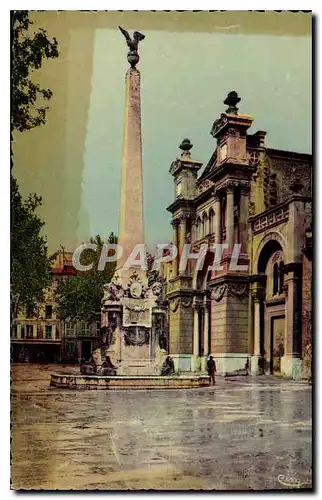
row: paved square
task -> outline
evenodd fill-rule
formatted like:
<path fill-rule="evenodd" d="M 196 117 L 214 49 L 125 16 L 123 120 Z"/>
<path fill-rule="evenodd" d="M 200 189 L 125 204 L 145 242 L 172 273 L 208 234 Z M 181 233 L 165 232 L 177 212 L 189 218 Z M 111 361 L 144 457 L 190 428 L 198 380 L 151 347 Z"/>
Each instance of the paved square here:
<path fill-rule="evenodd" d="M 110 392 L 106 391 L 78 391 L 58 390 L 49 387 L 49 376 L 54 367 L 40 367 L 25 364 L 12 366 L 12 487 L 16 489 L 106 489 L 144 489 L 165 490 L 188 489 L 244 490 L 306 488 L 311 488 L 311 388 L 307 383 L 282 380 L 271 377 L 235 377 L 230 379 L 218 378 L 216 386 L 202 389 Z"/>

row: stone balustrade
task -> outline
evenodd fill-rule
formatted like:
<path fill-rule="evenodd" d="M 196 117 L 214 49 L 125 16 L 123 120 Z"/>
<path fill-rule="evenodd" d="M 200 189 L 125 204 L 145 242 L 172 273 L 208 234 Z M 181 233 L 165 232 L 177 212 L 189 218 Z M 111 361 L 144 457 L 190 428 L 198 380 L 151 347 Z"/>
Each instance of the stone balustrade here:
<path fill-rule="evenodd" d="M 271 208 L 266 211 L 267 212 L 258 216 L 251 217 L 252 230 L 253 234 L 257 234 L 270 228 L 280 224 L 288 221 L 289 213 L 288 204 L 284 204 L 286 205 Z"/>

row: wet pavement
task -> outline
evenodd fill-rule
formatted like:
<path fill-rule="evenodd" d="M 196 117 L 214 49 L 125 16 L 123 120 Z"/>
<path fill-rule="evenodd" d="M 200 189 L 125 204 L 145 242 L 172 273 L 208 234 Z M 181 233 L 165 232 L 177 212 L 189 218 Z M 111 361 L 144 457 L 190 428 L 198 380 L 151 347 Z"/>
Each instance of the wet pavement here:
<path fill-rule="evenodd" d="M 12 376 L 12 489 L 136 490 L 141 489 L 164 490 L 250 490 L 311 488 L 311 468 L 311 387 L 307 383 L 283 380 L 271 377 L 217 377 L 216 386 L 202 389 L 139 391 L 74 391 L 50 388 L 49 383 L 51 371 L 76 371 L 70 367 L 23 365 L 13 365 Z"/>

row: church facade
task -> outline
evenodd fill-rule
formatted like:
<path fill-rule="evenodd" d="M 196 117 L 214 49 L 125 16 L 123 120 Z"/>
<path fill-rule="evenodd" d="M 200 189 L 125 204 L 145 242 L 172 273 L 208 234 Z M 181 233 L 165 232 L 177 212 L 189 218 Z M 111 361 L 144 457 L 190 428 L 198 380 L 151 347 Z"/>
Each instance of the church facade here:
<path fill-rule="evenodd" d="M 173 242 L 178 248 L 177 258 L 167 266 L 166 296 L 168 304 L 169 340 L 169 352 L 174 361 L 176 369 L 180 371 L 204 371 L 209 354 L 215 357 L 218 373 L 235 373 L 246 369 L 253 374 L 270 373 L 297 379 L 306 375 L 306 354 L 311 348 L 312 302 L 311 298 L 312 282 L 312 155 L 267 148 L 265 144 L 266 131 L 247 133 L 253 122 L 252 116 L 239 113 L 237 105 L 240 100 L 236 92 L 230 92 L 224 102 L 228 107 L 213 124 L 211 134 L 215 141 L 214 153 L 205 167 L 191 155 L 191 142 L 186 138 L 180 146 L 182 153 L 171 165 L 170 172 L 174 181 L 174 202 L 166 209 L 172 214 Z M 189 259 L 187 268 L 181 268 L 180 259 L 188 247 L 195 256 Z M 196 257 L 208 247 L 202 269 L 196 269 Z M 222 253 L 214 266 L 214 247 L 221 243 Z M 230 264 L 237 262 L 238 268 Z"/>

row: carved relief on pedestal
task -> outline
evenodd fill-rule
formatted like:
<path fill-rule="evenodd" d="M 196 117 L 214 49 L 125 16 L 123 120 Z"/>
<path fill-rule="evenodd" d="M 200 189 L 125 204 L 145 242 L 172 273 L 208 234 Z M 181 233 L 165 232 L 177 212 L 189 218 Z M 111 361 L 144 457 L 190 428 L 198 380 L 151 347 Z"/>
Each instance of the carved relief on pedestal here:
<path fill-rule="evenodd" d="M 124 304 L 123 315 L 123 326 L 126 327 L 133 325 L 137 325 L 144 326 L 148 328 L 151 327 L 152 317 L 152 309 L 149 305 L 147 300 L 134 300 L 136 301 L 130 299 L 127 303 Z"/>
<path fill-rule="evenodd" d="M 215 286 L 212 290 L 212 296 L 216 302 L 220 302 L 224 295 L 227 289 L 227 284 L 222 284 Z"/>
<path fill-rule="evenodd" d="M 145 297 L 147 293 L 148 289 L 143 284 L 138 273 L 134 271 L 129 280 L 127 284 L 123 285 L 121 284 L 119 276 L 115 274 L 110 283 L 108 283 L 103 286 L 104 294 L 103 298 L 103 302 L 107 301 L 118 302 L 123 298 L 127 297 L 131 297 L 137 299 Z"/>
<path fill-rule="evenodd" d="M 124 337 L 125 345 L 130 346 L 141 346 L 145 344 L 149 344 L 149 330 L 143 327 L 132 327 L 134 326 L 130 327 L 125 330 Z"/>
<path fill-rule="evenodd" d="M 103 335 L 102 341 L 106 348 L 108 348 L 116 342 L 116 331 L 118 323 L 118 318 L 117 313 L 113 312 L 109 312 L 107 313 L 108 317 L 108 324 L 102 328 L 103 332 L 102 331 Z"/>
<path fill-rule="evenodd" d="M 103 287 L 104 294 L 103 299 L 103 301 L 114 301 L 112 302 L 119 301 L 124 295 L 124 290 L 120 282 L 119 275 L 115 274 L 110 283 L 105 284 Z"/>
<path fill-rule="evenodd" d="M 125 295 L 134 298 L 140 298 L 145 296 L 147 290 L 145 286 L 144 287 L 138 273 L 134 271 L 130 278 L 125 291 Z"/>
<path fill-rule="evenodd" d="M 214 287 L 211 292 L 212 297 L 216 302 L 220 302 L 224 296 L 227 291 L 228 295 L 237 297 L 242 299 L 248 295 L 249 291 L 249 287 L 248 283 L 238 283 L 231 282 L 219 284 Z"/>
<path fill-rule="evenodd" d="M 247 296 L 249 292 L 249 287 L 248 283 L 230 283 L 228 288 L 228 292 L 229 294 L 239 298 L 241 299 Z"/>
<path fill-rule="evenodd" d="M 192 298 L 190 297 L 177 297 L 176 299 L 172 299 L 169 304 L 169 307 L 172 312 L 176 312 L 179 306 L 180 305 L 181 305 L 186 308 L 190 307 L 192 304 Z"/>
<path fill-rule="evenodd" d="M 169 305 L 169 307 L 172 312 L 176 312 L 178 308 L 180 303 L 180 299 L 179 298 L 175 298 L 177 299 L 170 300 Z"/>
<path fill-rule="evenodd" d="M 186 308 L 191 306 L 192 300 L 192 298 L 190 297 L 182 297 L 180 303 L 181 301 L 182 306 Z"/>

